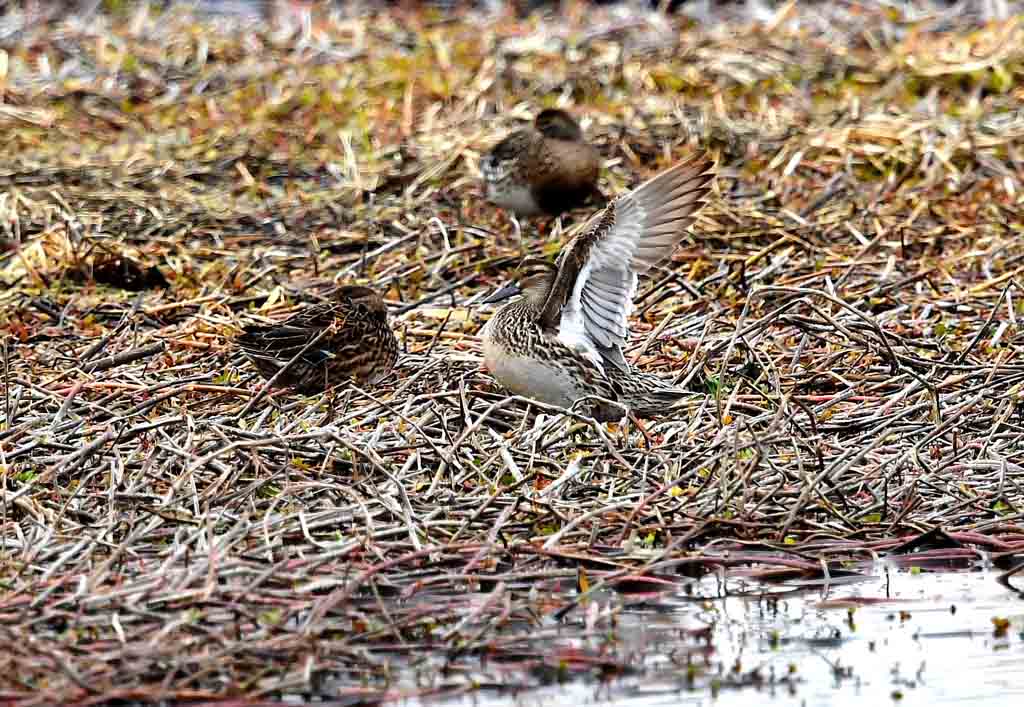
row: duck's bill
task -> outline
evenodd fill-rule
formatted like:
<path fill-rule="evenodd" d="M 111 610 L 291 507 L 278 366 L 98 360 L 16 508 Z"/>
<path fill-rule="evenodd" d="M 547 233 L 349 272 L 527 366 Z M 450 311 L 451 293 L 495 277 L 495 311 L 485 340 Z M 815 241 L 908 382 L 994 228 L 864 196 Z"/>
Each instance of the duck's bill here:
<path fill-rule="evenodd" d="M 520 287 L 514 283 L 509 283 L 493 292 L 488 296 L 480 301 L 481 304 L 493 304 L 507 299 L 513 296 L 520 294 Z"/>

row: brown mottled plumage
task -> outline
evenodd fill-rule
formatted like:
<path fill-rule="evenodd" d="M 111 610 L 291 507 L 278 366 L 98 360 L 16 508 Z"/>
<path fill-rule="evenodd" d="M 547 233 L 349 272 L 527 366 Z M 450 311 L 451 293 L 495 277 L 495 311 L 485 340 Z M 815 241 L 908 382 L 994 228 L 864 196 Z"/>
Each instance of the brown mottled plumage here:
<path fill-rule="evenodd" d="M 481 166 L 485 181 L 487 200 L 498 206 L 511 210 L 518 216 L 531 216 L 544 212 L 554 215 L 577 206 L 591 194 L 595 193 L 601 159 L 596 149 L 585 141 L 580 127 L 568 113 L 555 109 L 547 109 L 538 114 L 532 127 L 513 132 L 495 146 L 483 160 Z"/>
<path fill-rule="evenodd" d="M 590 225 L 562 249 L 555 263 L 528 257 L 520 267 L 520 286 L 510 285 L 491 296 L 491 302 L 521 292 L 523 296 L 497 310 L 482 331 L 485 365 L 498 382 L 518 394 L 567 408 L 586 396 L 599 396 L 617 404 L 595 403 L 585 408 L 599 421 L 620 419 L 627 408 L 642 416 L 661 415 L 685 394 L 656 376 L 635 371 L 625 359 L 622 350 L 628 336 L 628 321 L 639 276 L 671 254 L 709 195 L 714 177 L 714 164 L 707 155 L 699 155 L 670 168 L 615 201 L 591 220 Z"/>
<path fill-rule="evenodd" d="M 376 383 L 394 367 L 398 353 L 397 340 L 387 321 L 387 306 L 378 294 L 369 288 L 361 286 L 343 286 L 332 295 L 332 301 L 306 307 L 280 323 L 248 326 L 237 340 L 239 346 L 263 377 L 269 379 L 294 358 L 299 357 L 275 380 L 279 384 L 295 388 L 302 392 L 315 392 L 345 381 L 353 380 L 359 384 Z"/>

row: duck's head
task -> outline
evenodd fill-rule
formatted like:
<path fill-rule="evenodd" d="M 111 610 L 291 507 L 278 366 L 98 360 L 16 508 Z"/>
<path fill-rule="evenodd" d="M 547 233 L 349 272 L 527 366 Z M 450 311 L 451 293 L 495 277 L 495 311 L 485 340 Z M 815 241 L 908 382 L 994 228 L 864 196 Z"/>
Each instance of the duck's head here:
<path fill-rule="evenodd" d="M 368 287 L 359 285 L 343 285 L 336 290 L 332 295 L 333 299 L 340 302 L 348 302 L 365 306 L 368 310 L 377 315 L 386 317 L 387 313 L 387 306 L 382 297 L 374 290 Z"/>
<path fill-rule="evenodd" d="M 573 117 L 564 110 L 556 109 L 545 109 L 536 116 L 534 126 L 537 131 L 548 138 L 576 142 L 583 142 L 583 134 L 579 125 Z"/>
<path fill-rule="evenodd" d="M 522 296 L 532 309 L 539 311 L 545 303 L 555 281 L 557 269 L 553 263 L 539 258 L 527 257 L 519 265 L 511 281 L 499 288 L 481 302 L 488 304 L 497 303 L 518 295 Z"/>

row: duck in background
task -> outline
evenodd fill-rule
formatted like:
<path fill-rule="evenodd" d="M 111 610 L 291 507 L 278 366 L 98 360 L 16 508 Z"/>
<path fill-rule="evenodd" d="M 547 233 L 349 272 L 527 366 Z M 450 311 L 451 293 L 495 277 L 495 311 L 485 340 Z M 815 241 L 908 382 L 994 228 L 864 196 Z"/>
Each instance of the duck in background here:
<path fill-rule="evenodd" d="M 318 392 L 337 384 L 352 381 L 360 385 L 375 384 L 391 371 L 398 357 L 398 342 L 387 320 L 387 305 L 373 289 L 364 286 L 346 285 L 333 292 L 329 301 L 308 306 L 281 322 L 265 325 L 248 325 L 236 340 L 239 347 L 263 377 L 269 380 L 276 376 L 275 383 L 307 393 Z"/>
<path fill-rule="evenodd" d="M 521 218 L 543 214 L 556 215 L 580 205 L 590 195 L 596 193 L 601 158 L 596 148 L 585 141 L 580 127 L 573 117 L 563 110 L 546 108 L 537 115 L 533 126 L 513 132 L 492 148 L 481 162 L 487 200 Z"/>

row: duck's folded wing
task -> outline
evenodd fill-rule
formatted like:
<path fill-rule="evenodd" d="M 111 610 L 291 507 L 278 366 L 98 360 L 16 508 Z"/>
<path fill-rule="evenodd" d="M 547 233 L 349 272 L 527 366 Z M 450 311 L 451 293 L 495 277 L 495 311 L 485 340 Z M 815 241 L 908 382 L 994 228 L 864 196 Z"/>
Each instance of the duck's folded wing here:
<path fill-rule="evenodd" d="M 334 324 L 340 308 L 329 304 L 321 304 L 304 308 L 283 322 L 270 325 L 249 326 L 237 340 L 242 350 L 252 357 L 286 362 L 301 352 L 323 331 Z M 321 346 L 317 346 L 307 351 L 304 356 L 307 360 L 316 361 L 329 356 L 325 341 Z"/>
<path fill-rule="evenodd" d="M 237 340 L 240 347 L 249 357 L 286 363 L 305 349 L 318 333 L 313 330 L 285 325 L 270 325 L 272 326 L 250 327 Z M 318 360 L 327 354 L 313 350 L 307 350 L 304 357 L 310 360 Z"/>
<path fill-rule="evenodd" d="M 628 318 L 631 313 L 639 276 L 670 255 L 707 199 L 714 176 L 714 163 L 705 153 L 671 167 L 612 203 L 593 227 L 574 239 L 563 252 L 556 281 L 542 311 L 542 324 L 559 335 L 569 345 L 579 349 L 594 350 L 604 358 L 621 359 L 621 349 L 628 335 Z"/>

